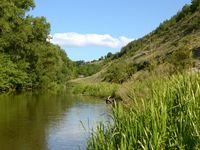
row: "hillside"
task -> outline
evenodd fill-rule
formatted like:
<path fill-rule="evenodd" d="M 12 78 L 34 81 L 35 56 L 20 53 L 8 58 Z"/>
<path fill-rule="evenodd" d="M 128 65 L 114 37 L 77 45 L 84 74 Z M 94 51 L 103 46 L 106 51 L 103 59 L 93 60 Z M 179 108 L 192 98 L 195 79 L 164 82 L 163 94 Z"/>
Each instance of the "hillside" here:
<path fill-rule="evenodd" d="M 104 59 L 99 61 L 102 66 L 102 70 L 98 73 L 92 76 L 87 78 L 86 80 L 97 81 L 105 81 L 110 82 L 121 83 L 125 82 L 131 78 L 136 78 L 141 75 L 143 71 L 147 72 L 149 71 L 159 73 L 167 73 L 171 74 L 190 68 L 199 68 L 200 46 L 200 15 L 199 0 L 194 0 L 191 5 L 185 5 L 182 10 L 170 19 L 165 21 L 156 29 L 142 38 L 133 41 L 126 46 L 122 48 L 120 52 L 110 55 Z M 83 81 L 85 79 L 80 79 Z"/>

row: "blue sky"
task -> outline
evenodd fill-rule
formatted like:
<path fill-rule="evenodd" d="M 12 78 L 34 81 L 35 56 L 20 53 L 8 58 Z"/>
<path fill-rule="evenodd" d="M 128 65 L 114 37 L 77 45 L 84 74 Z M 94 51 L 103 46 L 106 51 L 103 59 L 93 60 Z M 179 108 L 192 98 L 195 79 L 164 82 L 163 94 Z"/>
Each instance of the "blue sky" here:
<path fill-rule="evenodd" d="M 85 61 L 96 59 L 107 54 L 109 52 L 116 53 L 114 52 L 120 51 L 121 47 L 125 45 L 129 42 L 133 40 L 141 37 L 155 29 L 160 23 L 169 18 L 175 14 L 182 8 L 184 4 L 189 4 L 191 0 L 55 0 L 35 0 L 36 7 L 30 14 L 34 16 L 45 16 L 51 25 L 51 34 L 53 37 L 52 42 L 61 46 L 67 53 L 69 57 L 73 60 L 87 60 Z"/>

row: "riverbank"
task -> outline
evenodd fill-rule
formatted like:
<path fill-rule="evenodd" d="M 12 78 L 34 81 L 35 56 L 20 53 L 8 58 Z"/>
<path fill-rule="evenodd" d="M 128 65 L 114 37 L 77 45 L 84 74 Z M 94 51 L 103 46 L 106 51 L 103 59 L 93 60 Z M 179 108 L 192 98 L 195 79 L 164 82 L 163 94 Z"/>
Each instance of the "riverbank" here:
<path fill-rule="evenodd" d="M 170 77 L 167 76 L 163 77 L 155 77 L 153 76 L 147 79 L 139 81 L 134 80 L 121 85 L 117 85 L 115 89 L 113 84 L 106 83 L 85 83 L 79 84 L 74 88 L 74 92 L 84 94 L 96 96 L 101 96 L 114 94 L 122 98 L 123 102 L 113 109 L 114 125 L 106 126 L 102 124 L 98 126 L 97 131 L 92 136 L 88 145 L 88 149 L 110 150 L 115 149 L 153 149 L 151 150 L 160 149 L 200 149 L 200 80 L 200 74 L 184 73 L 182 74 L 174 75 Z"/>
<path fill-rule="evenodd" d="M 136 149 L 150 149 L 154 150 L 167 149 L 200 149 L 200 78 L 200 74 L 184 74 L 182 75 L 175 75 L 171 77 L 161 78 L 153 78 L 146 81 L 130 82 L 122 86 L 127 88 L 124 93 L 131 104 L 128 108 L 121 105 L 113 109 L 114 121 L 114 126 L 107 127 L 103 125 L 99 125 L 98 130 L 95 134 L 93 134 L 88 146 L 88 149 L 110 150 L 115 149 L 121 149 L 125 150 Z"/>
<path fill-rule="evenodd" d="M 25 92 L 34 91 L 43 91 L 52 93 L 56 94 L 57 93 L 65 92 L 67 86 L 66 84 L 68 83 L 63 84 L 65 83 L 62 84 L 58 83 L 51 82 L 53 83 L 47 84 L 49 85 L 37 86 L 28 87 L 14 88 L 9 88 L 5 90 L 0 90 L 0 95 L 5 94 L 12 94 Z"/>
<path fill-rule="evenodd" d="M 71 90 L 72 93 L 75 94 L 79 94 L 88 96 L 92 96 L 101 97 L 101 98 L 110 96 L 115 97 L 117 96 L 116 92 L 117 92 L 120 86 L 119 84 L 110 83 L 102 82 L 97 83 L 81 82 L 78 82 L 74 83 L 69 83 L 72 85 Z"/>

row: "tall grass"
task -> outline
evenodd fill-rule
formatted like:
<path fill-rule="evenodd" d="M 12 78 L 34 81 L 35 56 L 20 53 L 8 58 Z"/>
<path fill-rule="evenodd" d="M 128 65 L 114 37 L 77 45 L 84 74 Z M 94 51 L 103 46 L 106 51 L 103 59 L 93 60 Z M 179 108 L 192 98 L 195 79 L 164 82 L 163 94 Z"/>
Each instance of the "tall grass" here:
<path fill-rule="evenodd" d="M 117 84 L 115 84 L 103 82 L 99 83 L 90 83 L 83 82 L 79 83 L 73 84 L 73 87 L 71 89 L 74 94 L 80 94 L 92 96 L 102 97 L 106 97 L 110 95 L 111 96 L 115 96 L 117 89 L 118 91 L 119 85 Z"/>
<path fill-rule="evenodd" d="M 107 127 L 100 125 L 97 130 L 92 136 L 88 144 L 88 149 L 111 150 L 136 150 L 140 149 L 145 150 L 181 149 L 192 150 L 200 149 L 200 75 L 196 74 L 187 74 L 183 75 L 178 75 L 167 78 L 152 79 L 147 81 L 131 83 L 124 85 L 127 89 L 123 94 L 131 101 L 131 107 L 128 109 L 120 104 L 113 108 L 114 124 Z"/>

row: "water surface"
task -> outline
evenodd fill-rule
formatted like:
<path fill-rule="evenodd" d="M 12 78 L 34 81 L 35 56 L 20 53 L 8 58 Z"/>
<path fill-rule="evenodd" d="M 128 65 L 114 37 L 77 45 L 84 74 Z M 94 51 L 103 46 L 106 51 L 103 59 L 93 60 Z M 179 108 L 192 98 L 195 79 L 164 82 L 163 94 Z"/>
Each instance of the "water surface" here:
<path fill-rule="evenodd" d="M 41 92 L 29 92 L 15 95 L 3 96 L 2 94 L 0 97 L 0 149 L 5 150 L 77 150 L 81 149 L 82 150 L 86 149 L 87 142 L 92 128 L 95 128 L 98 122 L 102 122 L 106 123 L 111 119 L 108 115 L 110 112 L 110 108 L 100 99 L 85 97 L 81 97 L 73 96 L 67 93 L 63 94 L 55 95 L 47 93 Z"/>

